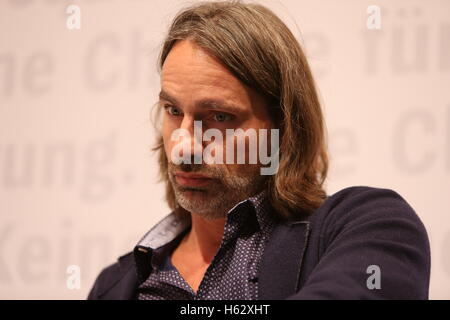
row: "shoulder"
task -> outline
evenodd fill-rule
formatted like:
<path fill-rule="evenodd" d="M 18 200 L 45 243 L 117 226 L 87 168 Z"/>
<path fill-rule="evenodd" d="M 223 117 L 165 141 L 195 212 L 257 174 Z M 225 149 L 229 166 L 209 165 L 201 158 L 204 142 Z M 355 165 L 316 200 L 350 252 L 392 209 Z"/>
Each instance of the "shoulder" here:
<path fill-rule="evenodd" d="M 394 190 L 389 189 L 364 186 L 353 186 L 341 190 L 327 197 L 323 204 L 311 215 L 311 223 L 322 228 L 333 229 L 348 227 L 355 224 L 360 223 L 372 222 L 374 226 L 378 223 L 390 221 L 395 221 L 404 225 L 413 225 L 419 230 L 426 233 L 424 226 L 416 212 L 404 198 Z"/>
<path fill-rule="evenodd" d="M 428 297 L 428 291 L 430 272 L 430 247 L 426 229 L 419 217 L 405 199 L 394 190 L 361 186 L 344 188 L 328 197 L 320 207 L 309 217 L 310 233 L 304 261 L 302 280 L 305 285 L 301 297 L 327 297 L 356 298 L 423 299 Z M 382 290 L 370 290 L 365 286 L 370 266 L 376 266 L 382 271 Z"/>
<path fill-rule="evenodd" d="M 335 210 L 336 208 L 340 209 L 343 207 L 357 207 L 361 205 L 372 205 L 376 203 L 378 204 L 381 202 L 388 206 L 402 206 L 411 209 L 404 198 L 395 191 L 390 189 L 380 188 L 365 186 L 351 186 L 343 189 L 327 197 L 326 201 L 322 204 L 326 208 Z"/>

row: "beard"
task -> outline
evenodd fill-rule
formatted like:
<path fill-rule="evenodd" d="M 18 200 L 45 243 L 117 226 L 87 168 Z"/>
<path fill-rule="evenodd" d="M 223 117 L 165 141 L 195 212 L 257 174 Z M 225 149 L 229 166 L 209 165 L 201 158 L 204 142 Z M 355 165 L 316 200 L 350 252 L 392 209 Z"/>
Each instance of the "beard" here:
<path fill-rule="evenodd" d="M 260 174 L 260 166 L 254 165 L 240 165 L 241 171 L 231 172 L 223 165 L 191 164 L 186 164 L 176 165 L 168 161 L 168 176 L 174 192 L 176 201 L 183 209 L 209 220 L 221 218 L 225 218 L 230 210 L 238 203 L 254 195 L 263 190 L 267 181 L 267 177 Z M 193 187 L 181 185 L 176 181 L 175 172 L 187 172 L 205 175 L 212 179 L 207 186 L 197 187 Z"/>

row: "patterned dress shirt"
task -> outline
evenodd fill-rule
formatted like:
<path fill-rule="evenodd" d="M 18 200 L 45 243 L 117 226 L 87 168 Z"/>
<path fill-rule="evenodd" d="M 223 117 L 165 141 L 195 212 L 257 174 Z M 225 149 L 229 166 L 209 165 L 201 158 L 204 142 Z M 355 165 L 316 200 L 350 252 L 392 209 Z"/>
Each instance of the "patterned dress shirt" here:
<path fill-rule="evenodd" d="M 171 262 L 172 253 L 191 227 L 190 217 L 183 219 L 177 216 L 172 212 L 152 228 L 139 242 L 134 250 L 138 277 L 141 279 L 137 295 L 139 300 L 206 300 L 210 299 L 221 300 L 256 300 L 258 296 L 258 271 L 264 249 L 275 224 L 275 218 L 271 215 L 273 211 L 268 201 L 265 191 L 238 203 L 228 212 L 221 244 L 206 272 L 196 292 L 191 288 Z"/>

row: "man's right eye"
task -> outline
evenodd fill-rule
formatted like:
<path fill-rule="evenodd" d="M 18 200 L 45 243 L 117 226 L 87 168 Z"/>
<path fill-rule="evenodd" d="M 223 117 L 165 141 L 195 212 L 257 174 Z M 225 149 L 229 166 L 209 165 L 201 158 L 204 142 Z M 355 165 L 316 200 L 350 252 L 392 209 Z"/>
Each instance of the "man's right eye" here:
<path fill-rule="evenodd" d="M 181 115 L 181 111 L 177 108 L 173 106 L 167 105 L 164 106 L 165 109 L 170 115 L 175 116 Z"/>

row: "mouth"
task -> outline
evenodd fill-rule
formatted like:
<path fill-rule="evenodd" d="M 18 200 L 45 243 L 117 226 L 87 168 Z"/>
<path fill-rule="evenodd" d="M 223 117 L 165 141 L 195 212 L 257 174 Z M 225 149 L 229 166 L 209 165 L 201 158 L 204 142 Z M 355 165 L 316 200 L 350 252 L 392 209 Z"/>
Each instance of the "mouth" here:
<path fill-rule="evenodd" d="M 177 183 L 183 186 L 190 187 L 197 187 L 206 186 L 212 183 L 215 179 L 209 177 L 204 175 L 190 173 L 176 172 L 175 174 L 174 172 L 175 179 Z"/>

